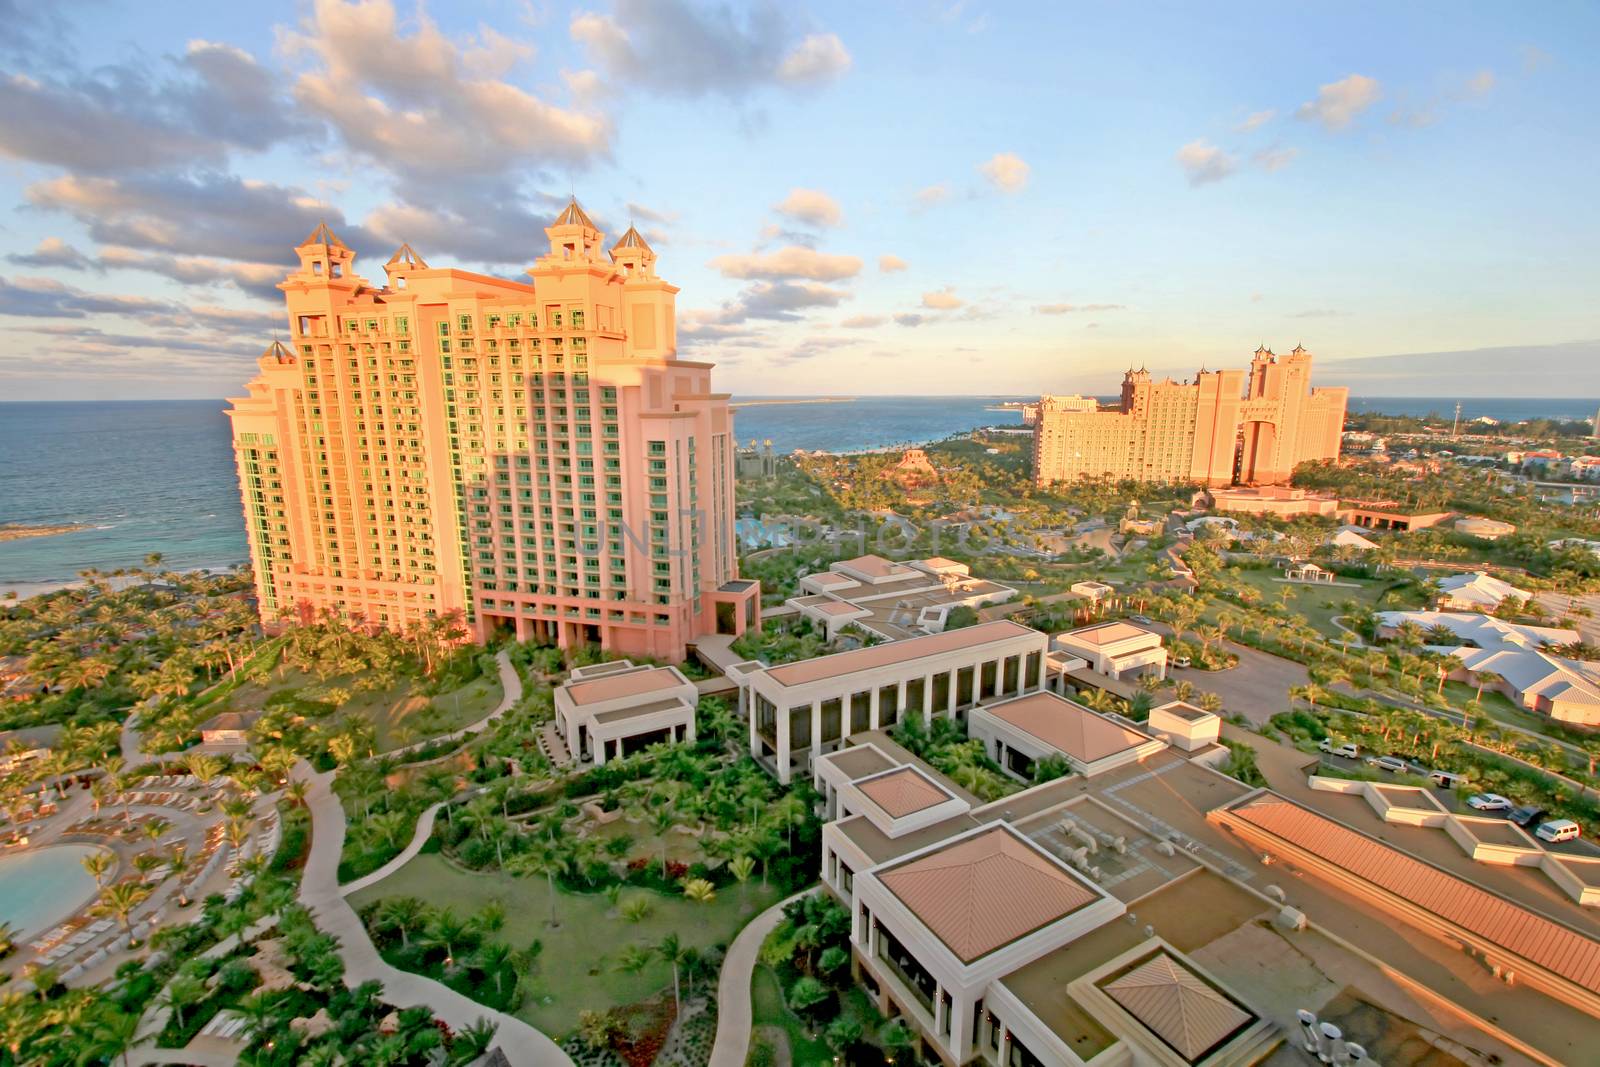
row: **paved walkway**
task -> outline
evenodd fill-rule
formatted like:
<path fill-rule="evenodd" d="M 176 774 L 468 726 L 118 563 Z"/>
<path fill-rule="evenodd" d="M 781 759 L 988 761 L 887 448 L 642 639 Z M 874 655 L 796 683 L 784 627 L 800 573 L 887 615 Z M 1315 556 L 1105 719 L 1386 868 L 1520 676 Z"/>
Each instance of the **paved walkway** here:
<path fill-rule="evenodd" d="M 369 979 L 383 984 L 383 1000 L 400 1008 L 422 1005 L 457 1031 L 482 1019 L 498 1027 L 495 1044 L 513 1067 L 548 1067 L 571 1064 L 571 1060 L 548 1036 L 520 1020 L 480 1004 L 431 979 L 394 968 L 381 959 L 357 913 L 347 903 L 336 878 L 346 831 L 344 808 L 331 788 L 334 772 L 316 773 L 303 761 L 293 771 L 294 778 L 308 782 L 307 802 L 312 821 L 312 847 L 304 869 L 299 899 L 309 909 L 318 929 L 337 938 L 345 968 L 345 984 L 352 988 Z"/>
<path fill-rule="evenodd" d="M 717 1028 L 708 1067 L 745 1067 L 753 1025 L 751 988 L 753 972 L 762 944 L 783 919 L 783 907 L 815 890 L 805 890 L 775 904 L 751 920 L 736 937 L 725 955 L 719 978 Z"/>
<path fill-rule="evenodd" d="M 499 705 L 487 715 L 476 722 L 450 733 L 429 738 L 382 754 L 391 757 L 398 757 L 410 752 L 440 743 L 464 739 L 482 731 L 517 705 L 524 693 L 521 680 L 506 651 L 501 651 L 496 657 L 499 669 L 499 677 L 504 695 Z"/>
<path fill-rule="evenodd" d="M 340 887 L 340 892 L 346 896 L 381 881 L 398 870 L 418 854 L 431 836 L 437 813 L 443 806 L 444 802 L 432 804 L 421 813 L 412 839 L 400 853 L 385 865 L 363 877 Z"/>

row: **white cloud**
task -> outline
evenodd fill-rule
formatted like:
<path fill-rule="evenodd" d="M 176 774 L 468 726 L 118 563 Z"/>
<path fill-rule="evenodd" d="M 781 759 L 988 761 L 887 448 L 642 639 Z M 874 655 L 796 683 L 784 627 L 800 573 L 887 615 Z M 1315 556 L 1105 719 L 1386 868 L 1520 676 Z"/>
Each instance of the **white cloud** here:
<path fill-rule="evenodd" d="M 1252 113 L 1235 127 L 1235 132 L 1248 133 L 1258 129 L 1276 117 L 1276 112 L 1273 108 Z"/>
<path fill-rule="evenodd" d="M 1203 138 L 1199 138 L 1181 147 L 1174 156 L 1192 187 L 1222 180 L 1232 174 L 1236 168 L 1236 160 L 1224 151 Z"/>
<path fill-rule="evenodd" d="M 1035 305 L 1033 309 L 1035 313 L 1046 315 L 1062 315 L 1086 312 L 1100 312 L 1125 310 L 1125 305 L 1108 303 L 1074 304 L 1066 303 Z"/>
<path fill-rule="evenodd" d="M 1027 185 L 1031 170 L 1030 166 L 1015 153 L 1004 152 L 997 154 L 979 166 L 978 170 L 997 190 L 1007 193 L 1018 193 Z"/>
<path fill-rule="evenodd" d="M 916 204 L 920 208 L 925 208 L 933 206 L 944 201 L 950 197 L 952 191 L 947 183 L 940 183 L 920 189 L 915 195 Z"/>
<path fill-rule="evenodd" d="M 470 40 L 452 41 L 422 12 L 417 13 L 414 33 L 403 35 L 391 0 L 349 4 L 334 0 L 318 0 L 299 31 L 282 34 L 283 50 L 292 57 L 310 56 L 314 64 L 295 81 L 294 96 L 304 108 L 333 124 L 350 147 L 401 172 L 445 178 L 476 170 L 502 173 L 519 161 L 583 163 L 609 153 L 613 128 L 607 116 L 552 104 L 506 79 L 514 68 L 532 56 L 530 47 L 486 29 Z"/>
<path fill-rule="evenodd" d="M 822 253 L 812 249 L 793 245 L 768 253 L 718 255 L 709 263 L 725 277 L 747 279 L 774 279 L 801 278 L 816 281 L 835 281 L 855 276 L 861 269 L 861 260 L 853 256 Z"/>
<path fill-rule="evenodd" d="M 681 0 L 612 0 L 611 13 L 577 12 L 569 22 L 569 34 L 583 49 L 591 62 L 617 82 L 641 85 L 662 94 L 692 97 L 718 93 L 734 99 L 768 86 L 808 87 L 818 85 L 844 74 L 852 59 L 837 35 L 822 32 L 796 40 L 782 9 L 773 4 L 740 11 L 728 6 L 693 6 Z"/>
<path fill-rule="evenodd" d="M 1257 151 L 1252 158 L 1257 165 L 1270 173 L 1278 171 L 1288 166 L 1299 153 L 1299 149 L 1294 147 L 1273 147 Z"/>
<path fill-rule="evenodd" d="M 908 266 L 907 262 L 898 256 L 891 254 L 884 254 L 879 256 L 878 265 L 881 273 L 892 273 L 906 270 Z"/>
<path fill-rule="evenodd" d="M 864 329 L 876 327 L 884 324 L 886 320 L 882 315 L 863 314 L 846 318 L 839 323 L 842 327 L 852 329 Z"/>
<path fill-rule="evenodd" d="M 962 307 L 965 302 L 954 295 L 953 287 L 948 286 L 940 290 L 924 293 L 921 300 L 921 307 L 937 310 L 951 310 Z"/>
<path fill-rule="evenodd" d="M 1338 81 L 1322 85 L 1315 100 L 1302 104 L 1295 115 L 1302 120 L 1318 122 L 1331 131 L 1344 129 L 1382 97 L 1382 89 L 1378 80 L 1359 74 L 1351 74 Z"/>
<path fill-rule="evenodd" d="M 817 84 L 835 79 L 848 72 L 852 64 L 852 57 L 836 34 L 810 34 L 784 57 L 778 68 L 778 77 L 788 83 L 798 85 Z"/>
<path fill-rule="evenodd" d="M 841 208 L 833 198 L 821 190 L 794 188 L 783 201 L 774 206 L 774 211 L 799 221 L 822 227 L 838 226 L 843 220 Z"/>

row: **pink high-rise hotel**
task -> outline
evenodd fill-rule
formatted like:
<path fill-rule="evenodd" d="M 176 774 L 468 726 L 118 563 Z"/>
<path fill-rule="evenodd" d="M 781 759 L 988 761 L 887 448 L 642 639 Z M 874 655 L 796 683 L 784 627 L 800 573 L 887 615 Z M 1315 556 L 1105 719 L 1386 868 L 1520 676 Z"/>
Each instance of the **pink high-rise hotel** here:
<path fill-rule="evenodd" d="M 534 260 L 528 284 L 427 264 L 405 245 L 385 265 L 382 286 L 355 274 L 353 253 L 324 225 L 297 247 L 300 266 L 283 281 L 291 339 L 262 353 L 259 374 L 229 410 L 262 619 L 265 623 L 331 610 L 355 623 L 402 629 L 429 617 L 459 615 L 480 638 L 495 632 L 677 660 L 696 633 L 739 633 L 759 624 L 759 584 L 739 579 L 734 524 L 734 429 L 727 394 L 712 391 L 710 364 L 676 358 L 675 287 L 655 275 L 655 253 L 633 227 L 607 251 L 596 227 L 574 200 L 546 230 L 550 251 Z"/>

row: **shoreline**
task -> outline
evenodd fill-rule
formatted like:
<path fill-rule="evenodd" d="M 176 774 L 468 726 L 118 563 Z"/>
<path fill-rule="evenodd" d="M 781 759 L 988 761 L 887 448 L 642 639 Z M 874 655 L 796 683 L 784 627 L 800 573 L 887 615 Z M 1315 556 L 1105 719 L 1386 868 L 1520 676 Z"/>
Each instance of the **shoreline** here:
<path fill-rule="evenodd" d="M 730 409 L 751 407 L 851 403 L 855 402 L 860 398 L 854 397 L 800 397 L 796 398 L 777 398 L 755 399 L 729 402 Z"/>
<path fill-rule="evenodd" d="M 84 588 L 90 583 L 84 578 L 66 579 L 12 580 L 0 579 L 0 603 L 13 604 L 63 590 Z M 238 567 L 248 565 L 248 560 L 233 564 L 225 565 L 206 564 L 181 568 L 167 568 L 176 573 L 184 575 L 202 572 L 212 576 L 232 573 Z M 120 575 L 105 574 L 100 576 L 116 590 L 137 584 L 145 579 L 141 576 L 128 574 Z"/>

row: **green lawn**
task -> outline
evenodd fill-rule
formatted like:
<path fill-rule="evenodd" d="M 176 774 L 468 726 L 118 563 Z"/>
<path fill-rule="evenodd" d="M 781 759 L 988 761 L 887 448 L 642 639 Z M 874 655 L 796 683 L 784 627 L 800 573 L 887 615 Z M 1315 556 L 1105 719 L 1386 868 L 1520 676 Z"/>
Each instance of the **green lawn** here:
<path fill-rule="evenodd" d="M 378 752 L 453 731 L 484 717 L 498 705 L 504 694 L 497 675 L 479 678 L 457 690 L 429 698 L 411 692 L 412 679 L 402 678 L 386 689 L 366 691 L 355 688 L 356 675 L 337 676 L 324 681 L 291 668 L 274 672 L 265 683 L 250 682 L 231 692 L 229 706 L 236 710 L 261 709 L 273 694 L 293 688 L 309 698 L 334 687 L 350 694 L 338 713 L 339 717 L 363 717 L 374 723 Z"/>
<path fill-rule="evenodd" d="M 1290 611 L 1304 616 L 1312 627 L 1326 636 L 1337 639 L 1345 636 L 1333 622 L 1333 617 L 1346 614 L 1345 602 L 1351 601 L 1374 610 L 1398 610 L 1419 606 L 1397 594 L 1385 594 L 1394 581 L 1387 579 L 1368 579 L 1338 578 L 1339 583 L 1348 582 L 1353 585 L 1321 585 L 1275 581 L 1282 573 L 1275 569 L 1241 569 L 1239 579 L 1262 593 L 1263 603 L 1281 604 L 1284 589 L 1292 592 L 1287 604 Z"/>
<path fill-rule="evenodd" d="M 702 904 L 634 888 L 624 888 L 621 900 L 644 895 L 652 904 L 651 913 L 636 924 L 614 915 L 604 895 L 555 894 L 559 927 L 550 928 L 551 901 L 544 878 L 517 878 L 498 872 L 462 872 L 436 854 L 422 854 L 380 884 L 350 896 L 355 907 L 389 896 L 410 895 L 436 905 L 449 905 L 463 919 L 493 899 L 505 903 L 508 921 L 495 938 L 521 950 L 537 939 L 544 944 L 533 980 L 534 993 L 515 1014 L 558 1039 L 575 1028 L 581 1009 L 603 1010 L 640 1001 L 671 985 L 671 968 L 655 958 L 638 974 L 623 973 L 614 966 L 619 952 L 630 944 L 657 945 L 667 934 L 676 932 L 685 944 L 699 948 L 730 943 L 740 928 L 777 899 L 777 889 L 763 887 L 758 880 L 720 890 L 712 903 Z"/>
<path fill-rule="evenodd" d="M 814 1064 L 832 1064 L 834 1053 L 818 1031 L 816 1037 L 811 1037 L 802 1020 L 789 1009 L 785 1002 L 776 973 L 766 965 L 757 965 L 752 977 L 752 1018 L 754 1026 L 772 1026 L 781 1029 L 787 1036 L 791 1054 L 790 1062 L 796 1067 L 809 1067 Z"/>

